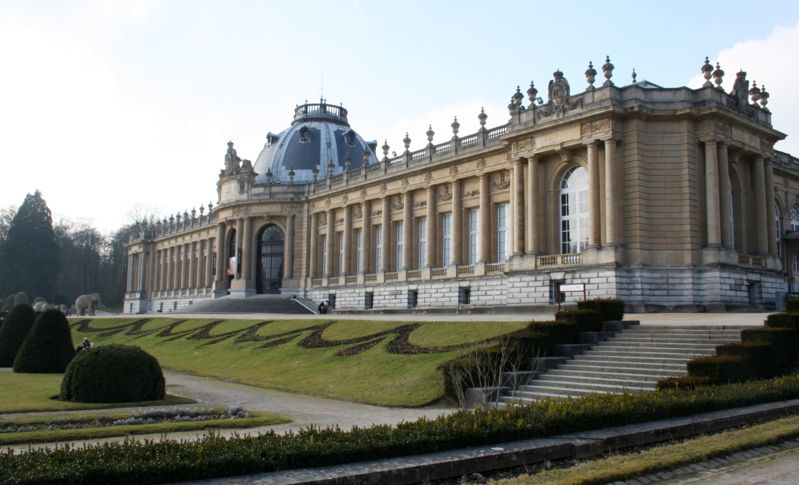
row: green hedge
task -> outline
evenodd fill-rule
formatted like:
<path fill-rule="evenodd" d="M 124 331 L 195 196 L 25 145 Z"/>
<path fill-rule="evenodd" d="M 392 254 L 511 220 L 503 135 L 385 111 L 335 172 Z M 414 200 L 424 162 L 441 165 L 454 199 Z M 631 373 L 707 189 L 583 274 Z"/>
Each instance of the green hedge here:
<path fill-rule="evenodd" d="M 433 452 L 583 431 L 591 429 L 677 417 L 747 405 L 799 398 L 799 376 L 790 376 L 761 381 L 698 388 L 692 391 L 662 391 L 655 393 L 596 394 L 577 399 L 554 399 L 500 409 L 460 411 L 433 419 L 422 419 L 393 426 L 379 425 L 346 431 L 336 428 L 307 428 L 287 435 L 271 432 L 255 437 L 226 438 L 210 436 L 195 442 L 162 441 L 157 443 L 133 441 L 86 445 L 82 448 L 40 449 L 0 455 L 0 483 L 153 483 L 211 478 L 315 466 L 323 466 Z"/>
<path fill-rule="evenodd" d="M 600 316 L 600 321 L 616 321 L 623 320 L 624 314 L 624 301 L 617 299 L 593 299 L 591 300 L 581 301 L 577 302 L 578 309 L 589 310 L 596 311 Z"/>
<path fill-rule="evenodd" d="M 57 310 L 47 310 L 37 318 L 28 336 L 22 345 L 14 361 L 14 372 L 27 373 L 63 373 L 75 354 L 75 350 L 68 322 L 64 314 Z"/>
<path fill-rule="evenodd" d="M 687 366 L 689 375 L 693 377 L 705 378 L 710 382 L 734 382 L 752 379 L 760 377 L 759 371 L 746 357 L 723 355 L 696 358 L 688 362 Z"/>
<path fill-rule="evenodd" d="M 572 322 L 577 324 L 580 332 L 597 332 L 602 330 L 602 324 L 603 320 L 599 312 L 594 310 L 580 309 L 574 310 L 563 310 L 555 313 L 555 317 L 556 321 Z"/>
<path fill-rule="evenodd" d="M 165 395 L 165 381 L 160 365 L 155 358 L 137 346 L 123 345 L 106 345 L 80 352 L 68 365 L 62 381 L 60 399 L 67 401 L 112 403 L 117 402 L 153 401 L 163 399 Z"/>
<path fill-rule="evenodd" d="M 796 330 L 799 328 L 799 313 L 791 312 L 785 313 L 776 313 L 768 315 L 765 324 L 766 327 L 771 328 L 788 328 Z"/>
<path fill-rule="evenodd" d="M 793 297 L 791 297 L 786 300 L 786 311 L 790 313 L 799 312 L 799 298 Z"/>
<path fill-rule="evenodd" d="M 20 348 L 30 332 L 36 318 L 35 313 L 30 305 L 26 304 L 14 305 L 10 313 L 6 316 L 0 329 L 0 367 L 9 367 L 13 366 L 14 360 Z"/>

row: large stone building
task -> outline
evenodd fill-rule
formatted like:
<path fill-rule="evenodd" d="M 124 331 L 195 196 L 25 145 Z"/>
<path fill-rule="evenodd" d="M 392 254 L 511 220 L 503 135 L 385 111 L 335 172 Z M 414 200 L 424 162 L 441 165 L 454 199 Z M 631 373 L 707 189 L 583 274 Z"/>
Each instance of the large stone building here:
<path fill-rule="evenodd" d="M 790 251 L 793 233 L 799 230 L 799 160 L 772 148 L 786 136 L 772 127 L 767 92 L 749 83 L 744 72 L 737 73 L 730 93 L 721 88 L 723 71 L 707 62 L 700 68 L 707 82 L 700 89 L 662 87 L 643 80 L 622 86 L 613 83 L 613 65 L 606 59 L 599 82 L 592 66 L 586 71 L 586 88 L 573 95 L 563 73 L 556 71 L 542 100 L 532 82 L 526 96 L 517 87 L 500 126 L 486 127 L 487 115 L 479 112 L 480 130 L 464 136 L 456 119 L 441 143 L 430 128 L 425 148 L 411 152 L 407 135 L 403 153 L 389 155 L 390 146 L 364 141 L 348 124 L 347 110 L 324 101 L 297 106 L 291 126 L 278 134 L 267 133 L 266 144 L 255 163 L 240 159 L 230 142 L 217 183 L 218 204 L 142 227 L 129 246 L 127 312 L 170 311 L 204 298 L 243 298 L 262 293 L 300 294 L 316 302 L 329 297 L 338 309 L 535 305 L 550 304 L 563 293 L 568 298 L 593 297 L 619 297 L 638 310 L 676 307 L 717 309 L 740 305 L 771 305 L 799 272 L 799 259 Z"/>

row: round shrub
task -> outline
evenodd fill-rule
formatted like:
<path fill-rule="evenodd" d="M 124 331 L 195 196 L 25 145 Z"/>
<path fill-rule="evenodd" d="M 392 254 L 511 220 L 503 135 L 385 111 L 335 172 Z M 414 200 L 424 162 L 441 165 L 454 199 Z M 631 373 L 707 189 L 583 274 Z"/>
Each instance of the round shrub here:
<path fill-rule="evenodd" d="M 11 367 L 19 350 L 32 328 L 36 318 L 35 313 L 30 305 L 26 304 L 21 304 L 13 307 L 10 313 L 6 316 L 0 329 L 0 367 Z"/>
<path fill-rule="evenodd" d="M 75 352 L 68 322 L 64 314 L 57 310 L 46 310 L 37 318 L 28 336 L 20 348 L 14 361 L 14 372 L 27 373 L 63 373 L 74 356 Z"/>
<path fill-rule="evenodd" d="M 120 345 L 105 345 L 80 352 L 69 365 L 62 380 L 60 398 L 64 400 L 82 402 L 126 402 L 160 400 L 165 397 L 165 383 L 162 371 L 157 359 L 136 346 Z"/>

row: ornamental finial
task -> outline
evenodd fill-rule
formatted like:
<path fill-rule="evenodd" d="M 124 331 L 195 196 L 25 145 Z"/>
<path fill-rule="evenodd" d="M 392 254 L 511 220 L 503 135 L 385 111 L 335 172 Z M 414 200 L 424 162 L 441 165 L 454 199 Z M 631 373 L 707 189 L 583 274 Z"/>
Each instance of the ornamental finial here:
<path fill-rule="evenodd" d="M 719 61 L 718 63 L 717 61 L 715 70 L 712 72 L 712 76 L 717 89 L 723 89 L 721 85 L 723 81 L 723 77 L 725 73 L 720 67 Z"/>
<path fill-rule="evenodd" d="M 603 84 L 603 86 L 610 86 L 614 85 L 611 79 L 615 66 L 611 62 L 608 55 L 606 56 L 606 60 L 604 65 L 602 67 L 603 74 L 606 80 Z"/>
<path fill-rule="evenodd" d="M 588 69 L 585 72 L 586 80 L 588 83 L 590 90 L 594 87 L 595 80 L 597 73 L 596 69 L 594 69 L 592 62 L 593 61 L 589 61 Z"/>
<path fill-rule="evenodd" d="M 527 91 L 528 98 L 531 104 L 534 104 L 538 91 L 535 87 L 533 81 L 531 81 L 530 86 Z"/>
<path fill-rule="evenodd" d="M 484 107 L 481 107 L 481 111 L 479 115 L 478 114 L 479 123 L 481 127 L 481 129 L 485 127 L 487 116 L 485 112 L 484 111 Z"/>
<path fill-rule="evenodd" d="M 432 127 L 430 124 L 429 127 L 427 131 L 426 132 L 427 139 L 428 141 L 428 145 L 432 145 L 432 141 L 435 133 L 432 129 Z"/>
<path fill-rule="evenodd" d="M 459 130 L 460 124 L 457 119 L 457 115 L 456 117 L 455 115 L 453 123 L 451 125 L 453 133 L 453 134 L 456 138 Z"/>
<path fill-rule="evenodd" d="M 706 56 L 703 66 L 701 68 L 702 75 L 705 80 L 703 87 L 711 87 L 712 83 L 709 81 L 712 76 L 713 66 L 709 63 L 709 58 Z"/>
<path fill-rule="evenodd" d="M 406 153 L 408 151 L 411 143 L 411 140 L 407 131 L 404 139 L 403 140 L 404 145 Z"/>

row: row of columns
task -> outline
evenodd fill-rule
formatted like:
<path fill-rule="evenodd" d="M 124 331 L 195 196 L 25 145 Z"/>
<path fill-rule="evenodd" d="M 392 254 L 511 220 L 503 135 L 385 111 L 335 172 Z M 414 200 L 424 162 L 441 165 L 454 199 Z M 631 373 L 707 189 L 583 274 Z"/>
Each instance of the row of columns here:
<path fill-rule="evenodd" d="M 211 249 L 213 240 L 209 238 L 157 250 L 153 253 L 155 259 L 151 265 L 150 287 L 154 292 L 209 289 L 212 285 L 212 261 L 213 257 Z"/>
<path fill-rule="evenodd" d="M 360 203 L 363 223 L 361 227 L 361 248 L 359 266 L 363 274 L 369 272 L 369 259 L 372 242 L 371 208 L 376 202 L 381 208 L 381 229 L 382 251 L 377 262 L 387 272 L 391 262 L 392 251 L 396 249 L 392 239 L 391 198 L 387 196 L 381 199 L 367 200 Z M 309 266 L 308 277 L 334 276 L 333 260 L 335 247 L 335 209 L 327 209 L 327 230 L 324 240 L 326 245 L 325 252 L 328 256 L 328 261 L 324 261 L 319 252 L 320 233 L 319 228 L 319 212 L 310 215 Z M 451 264 L 463 265 L 463 229 L 462 180 L 450 182 L 451 233 L 452 241 L 450 257 Z M 491 262 L 491 236 L 490 173 L 480 175 L 479 222 L 479 262 Z M 430 185 L 425 192 L 426 205 L 425 226 L 426 242 L 424 259 L 427 267 L 432 267 L 436 259 L 436 254 L 440 239 L 437 229 L 438 208 L 436 198 L 437 185 Z M 402 194 L 403 206 L 403 241 L 402 264 L 397 270 L 410 270 L 416 267 L 413 257 L 413 244 L 414 224 L 418 221 L 413 216 L 414 197 L 410 190 Z M 344 207 L 343 241 L 344 249 L 342 275 L 353 274 L 351 250 L 353 242 L 352 204 Z M 523 206 L 525 189 L 523 183 L 523 159 L 516 163 L 514 180 L 518 180 L 511 203 Z M 514 250 L 524 252 L 525 228 L 524 210 L 517 212 L 515 222 L 517 226 Z M 537 182 L 537 174 L 532 174 L 529 181 L 534 186 Z"/>
<path fill-rule="evenodd" d="M 733 248 L 735 244 L 732 224 L 733 214 L 731 191 L 729 151 L 726 143 L 714 140 L 704 141 L 705 175 L 705 195 L 707 248 Z M 773 169 L 771 160 L 758 155 L 751 158 L 752 180 L 754 191 L 754 207 L 755 243 L 754 252 L 761 254 L 777 254 Z"/>

